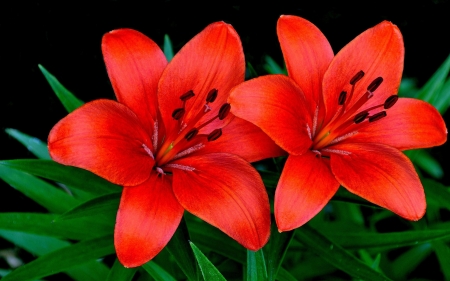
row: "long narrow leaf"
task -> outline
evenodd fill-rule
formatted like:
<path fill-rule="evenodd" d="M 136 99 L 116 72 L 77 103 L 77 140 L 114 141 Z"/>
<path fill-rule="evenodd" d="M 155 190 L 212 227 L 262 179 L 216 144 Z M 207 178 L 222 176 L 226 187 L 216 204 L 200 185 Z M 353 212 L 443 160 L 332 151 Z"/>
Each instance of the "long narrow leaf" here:
<path fill-rule="evenodd" d="M 278 232 L 276 225 L 273 222 L 272 227 L 270 239 L 266 247 L 263 248 L 266 249 L 267 266 L 268 280 L 273 281 L 275 280 L 278 272 L 281 265 L 290 243 L 294 235 L 295 231 L 283 232 L 282 233 Z"/>
<path fill-rule="evenodd" d="M 93 239 L 80 242 L 49 253 L 40 257 L 33 261 L 18 268 L 2 279 L 2 281 L 8 281 L 19 280 L 24 281 L 36 279 L 58 273 L 69 269 L 74 266 L 84 264 L 91 260 L 95 260 L 109 254 L 115 253 L 114 252 L 113 238 L 109 235 L 107 236 Z"/>
<path fill-rule="evenodd" d="M 77 98 L 69 91 L 51 74 L 41 65 L 38 65 L 39 68 L 55 93 L 63 105 L 65 109 L 69 112 L 71 112 L 82 105 L 83 105 L 83 102 Z"/>
<path fill-rule="evenodd" d="M 420 90 L 418 96 L 418 98 L 423 100 L 429 102 L 434 105 L 439 98 L 439 95 L 443 85 L 444 85 L 446 79 L 450 70 L 450 55 L 447 58 L 434 74 Z"/>
<path fill-rule="evenodd" d="M 100 177 L 92 173 L 82 169 L 74 167 L 62 165 L 53 161 L 48 160 L 28 159 L 21 159 L 19 160 L 8 160 L 0 161 L 0 167 L 2 166 L 13 169 L 23 171 L 30 174 L 51 180 L 85 191 L 94 195 L 101 195 L 121 191 L 121 187 L 111 183 Z"/>
<path fill-rule="evenodd" d="M 268 280 L 267 270 L 264 257 L 263 251 L 262 249 L 260 250 L 255 252 L 253 251 L 247 250 L 247 281 L 264 281 Z"/>
<path fill-rule="evenodd" d="M 47 145 L 43 142 L 37 138 L 30 136 L 15 129 L 10 128 L 6 129 L 5 128 L 6 133 L 10 135 L 10 136 L 14 138 L 27 148 L 27 149 L 37 157 L 41 159 L 51 159 L 48 150 Z"/>
<path fill-rule="evenodd" d="M 450 260 L 450 247 L 441 241 L 433 241 L 432 245 L 434 249 L 441 268 L 441 270 L 444 276 L 445 280 L 450 280 L 450 266 L 449 268 Z"/>
<path fill-rule="evenodd" d="M 142 266 L 147 272 L 152 277 L 157 281 L 176 281 L 176 279 L 161 267 L 153 261 L 149 261 L 151 262 L 148 262 Z"/>
<path fill-rule="evenodd" d="M 120 263 L 118 259 L 116 259 L 107 277 L 106 281 L 131 281 L 135 274 L 138 268 L 126 268 Z"/>
<path fill-rule="evenodd" d="M 194 281 L 199 280 L 198 268 L 195 262 L 195 257 L 193 252 L 189 244 L 190 237 L 186 223 L 183 218 L 173 236 L 167 245 L 166 248 L 173 257 L 178 265 L 182 270 L 188 279 Z"/>
<path fill-rule="evenodd" d="M 313 252 L 337 268 L 338 268 L 352 276 L 364 280 L 372 281 L 381 280 L 390 280 L 382 274 L 374 270 L 370 267 L 363 263 L 337 244 L 333 242 L 317 231 L 307 225 L 305 225 L 296 230 L 296 235 L 304 246 Z"/>
<path fill-rule="evenodd" d="M 66 239 L 79 240 L 86 239 L 108 234 L 113 232 L 114 225 L 109 225 L 94 219 L 79 219 L 67 221 L 54 221 L 58 216 L 51 214 L 23 213 L 0 213 L 0 230 L 19 231 L 34 234 Z"/>
<path fill-rule="evenodd" d="M 27 173 L 16 170 L 0 164 L 0 178 L 22 193 L 47 209 L 51 212 L 60 213 L 64 212 L 77 205 L 79 201 L 73 197 L 52 185 Z"/>
<path fill-rule="evenodd" d="M 405 280 L 408 274 L 414 270 L 417 266 L 419 264 L 432 252 L 432 248 L 430 243 L 426 243 L 413 248 L 407 251 L 398 257 L 392 262 L 390 263 L 391 267 L 392 277 L 393 275 L 394 280 Z"/>
<path fill-rule="evenodd" d="M 223 276 L 217 269 L 201 251 L 191 242 L 190 243 L 193 251 L 205 281 L 213 280 L 222 281 L 226 281 L 226 280 Z"/>
<path fill-rule="evenodd" d="M 102 214 L 108 217 L 114 217 L 118 210 L 121 193 L 113 193 L 100 196 L 88 201 L 83 203 L 68 211 L 63 214 L 54 221 L 69 220 L 79 218 L 88 217 L 99 214 Z"/>
<path fill-rule="evenodd" d="M 165 34 L 164 38 L 163 51 L 166 58 L 169 63 L 172 59 L 174 55 L 172 43 L 168 34 Z"/>

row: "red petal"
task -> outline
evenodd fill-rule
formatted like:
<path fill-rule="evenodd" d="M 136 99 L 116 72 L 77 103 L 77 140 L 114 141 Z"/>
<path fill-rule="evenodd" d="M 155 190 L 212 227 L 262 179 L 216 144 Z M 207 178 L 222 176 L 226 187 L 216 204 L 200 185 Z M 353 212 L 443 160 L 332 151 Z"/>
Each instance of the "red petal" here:
<path fill-rule="evenodd" d="M 233 117 L 232 122 L 222 129 L 222 136 L 218 139 L 212 142 L 208 142 L 206 146 L 197 152 L 199 154 L 206 154 L 218 152 L 234 154 L 244 158 L 247 162 L 252 162 L 268 158 L 276 157 L 287 154 L 280 147 L 275 144 L 273 140 L 268 137 L 261 129 L 249 122 L 237 117 Z"/>
<path fill-rule="evenodd" d="M 156 173 L 152 172 L 149 180 L 139 186 L 131 187 L 124 187 L 119 208 L 117 215 L 114 236 L 116 252 L 121 263 L 126 267 L 134 267 L 139 266 L 147 262 L 157 255 L 166 245 L 173 235 L 179 224 L 183 214 L 184 210 L 174 196 L 171 187 L 171 176 L 160 176 Z"/>
<path fill-rule="evenodd" d="M 322 82 L 323 76 L 334 56 L 332 49 L 328 41 L 321 31 L 312 23 L 300 17 L 287 15 L 279 18 L 277 26 L 277 32 L 286 65 L 289 75 L 300 87 L 304 93 L 308 104 L 313 112 L 317 105 L 322 105 Z"/>
<path fill-rule="evenodd" d="M 402 153 L 396 149 L 382 144 L 366 143 L 354 143 L 350 144 L 340 144 L 331 148 L 351 153 L 349 154 L 332 154 L 330 159 L 332 171 L 340 183 L 350 191 L 364 198 L 373 203 L 388 209 L 402 217 L 411 220 L 418 220 L 424 215 L 426 206 L 424 191 L 421 183 L 410 160 Z"/>
<path fill-rule="evenodd" d="M 311 114 L 305 107 L 305 99 L 302 90 L 288 77 L 281 75 L 269 75 L 250 80 L 243 83 L 234 88 L 230 94 L 229 101 L 231 105 L 231 112 L 241 118 L 249 121 L 260 128 L 282 148 L 291 154 L 297 155 L 303 153 L 311 146 L 312 142 L 309 136 L 307 126 L 312 129 L 310 118 Z"/>
<path fill-rule="evenodd" d="M 167 63 L 167 61 L 161 49 L 150 39 L 141 33 L 137 31 L 129 29 L 118 29 L 110 32 L 104 35 L 102 43 L 102 49 L 104 58 L 108 73 L 118 101 L 126 105 L 136 113 L 145 128 L 153 128 L 153 124 L 156 119 L 158 106 L 157 95 L 157 87 L 159 79 Z"/>
<path fill-rule="evenodd" d="M 397 93 L 400 82 L 403 69 L 404 49 L 402 36 L 398 28 L 390 22 L 384 21 L 374 27 L 367 30 L 358 36 L 344 47 L 334 58 L 325 74 L 323 84 L 323 91 L 324 99 L 327 111 L 327 122 L 333 117 L 338 107 L 338 99 L 341 92 L 346 90 L 349 94 L 351 90 L 350 80 L 361 70 L 365 72 L 364 76 L 356 85 L 354 95 L 347 107 L 352 105 L 362 95 L 366 92 L 368 86 L 375 78 L 380 77 L 384 79 L 381 85 L 375 91 L 373 96 L 362 109 L 375 105 L 382 104 L 389 96 Z"/>
<path fill-rule="evenodd" d="M 330 170 L 328 160 L 318 157 L 312 152 L 309 151 L 301 156 L 296 156 L 290 155 L 287 160 L 278 184 L 275 195 L 275 217 L 279 231 L 288 231 L 299 227 L 307 222 L 320 211 L 321 211 L 338 189 L 340 185 Z"/>
<path fill-rule="evenodd" d="M 160 110 L 168 132 L 178 131 L 178 122 L 174 121 L 171 115 L 175 109 L 182 107 L 180 96 L 190 90 L 194 90 L 195 96 L 186 102 L 186 113 L 183 120 L 187 121 L 200 111 L 204 109 L 208 92 L 213 89 L 218 89 L 218 97 L 211 105 L 212 111 L 206 115 L 199 121 L 201 123 L 217 114 L 219 109 L 227 99 L 230 89 L 234 86 L 244 81 L 245 67 L 244 56 L 241 43 L 238 35 L 231 25 L 221 22 L 216 22 L 208 26 L 191 40 L 177 53 L 164 72 L 160 81 L 158 97 L 160 105 Z"/>
<path fill-rule="evenodd" d="M 443 144 L 447 139 L 447 130 L 444 121 L 437 110 L 429 104 L 420 100 L 405 98 L 400 98 L 392 108 L 387 110 L 387 117 L 383 118 L 364 127 L 354 136 L 345 141 L 348 142 L 359 142 L 382 143 L 396 148 L 402 150 L 431 147 Z"/>
<path fill-rule="evenodd" d="M 267 243 L 270 233 L 270 213 L 268 197 L 261 178 L 254 168 L 240 157 L 231 154 L 217 153 L 190 157 L 178 160 L 173 163 L 190 168 L 180 169 L 173 169 L 173 189 L 176 197 L 183 207 L 188 211 L 220 229 L 248 249 L 256 251 Z"/>
<path fill-rule="evenodd" d="M 153 159 L 146 151 L 143 145 L 146 145 L 148 149 L 152 150 L 152 144 L 148 135 L 134 113 L 124 105 L 111 100 L 97 100 L 86 104 L 65 117 L 54 126 L 48 137 L 48 144 L 50 155 L 54 161 L 64 164 L 79 167 L 90 171 L 116 184 L 133 186 L 144 182 L 148 177 L 154 163 Z"/>

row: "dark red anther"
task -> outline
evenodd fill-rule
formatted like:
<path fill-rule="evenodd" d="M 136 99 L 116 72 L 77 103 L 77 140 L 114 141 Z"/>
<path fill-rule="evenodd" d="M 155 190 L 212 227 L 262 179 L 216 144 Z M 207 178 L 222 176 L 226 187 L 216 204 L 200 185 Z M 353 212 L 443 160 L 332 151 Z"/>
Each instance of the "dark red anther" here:
<path fill-rule="evenodd" d="M 341 105 L 343 105 L 345 103 L 347 95 L 347 92 L 343 91 L 342 91 L 339 96 L 338 100 L 338 104 Z"/>
<path fill-rule="evenodd" d="M 216 99 L 218 94 L 218 90 L 217 89 L 214 89 L 210 90 L 207 96 L 206 101 L 208 103 L 213 103 Z"/>
<path fill-rule="evenodd" d="M 362 79 L 365 74 L 361 69 L 350 81 L 351 86 L 352 85 L 355 85 L 358 81 Z"/>
<path fill-rule="evenodd" d="M 175 120 L 179 120 L 184 116 L 185 110 L 184 108 L 178 108 L 173 111 L 172 116 Z"/>
<path fill-rule="evenodd" d="M 218 117 L 221 120 L 225 119 L 228 114 L 229 114 L 230 110 L 231 107 L 229 103 L 224 103 L 226 104 L 223 104 L 219 110 Z"/>
<path fill-rule="evenodd" d="M 369 118 L 369 122 L 374 122 L 387 116 L 387 113 L 384 111 L 380 111 L 382 112 L 377 113 L 370 117 Z"/>
<path fill-rule="evenodd" d="M 384 109 L 388 109 L 392 107 L 398 100 L 398 96 L 396 95 L 391 95 L 391 96 L 387 98 L 384 104 Z"/>
<path fill-rule="evenodd" d="M 379 78 L 374 79 L 368 87 L 367 90 L 371 92 L 373 92 L 380 86 L 383 81 L 383 78 L 381 77 L 377 77 Z"/>
<path fill-rule="evenodd" d="M 197 130 L 199 129 L 194 128 L 190 130 L 185 136 L 186 140 L 190 141 L 193 138 L 197 135 L 199 131 Z"/>
<path fill-rule="evenodd" d="M 194 90 L 190 90 L 184 94 L 180 96 L 180 98 L 183 102 L 186 101 L 195 96 L 194 92 L 192 91 Z"/>
<path fill-rule="evenodd" d="M 354 117 L 354 123 L 357 124 L 362 122 L 366 119 L 369 114 L 367 111 L 363 111 L 359 113 Z"/>
<path fill-rule="evenodd" d="M 207 137 L 207 139 L 209 142 L 217 140 L 222 134 L 222 129 L 218 128 L 220 129 L 216 129 L 211 132 Z"/>

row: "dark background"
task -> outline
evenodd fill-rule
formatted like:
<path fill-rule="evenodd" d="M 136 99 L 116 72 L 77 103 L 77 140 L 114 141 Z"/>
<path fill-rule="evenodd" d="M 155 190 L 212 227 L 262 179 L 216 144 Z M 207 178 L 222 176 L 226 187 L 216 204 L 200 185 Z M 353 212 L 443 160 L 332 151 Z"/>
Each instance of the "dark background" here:
<path fill-rule="evenodd" d="M 206 4 L 194 1 L 116 1 L 34 1 L 0 4 L 0 65 L 2 69 L 0 77 L 0 159 L 29 158 L 33 157 L 23 146 L 3 132 L 5 128 L 13 128 L 46 141 L 49 130 L 66 113 L 37 67 L 40 63 L 82 100 L 90 101 L 101 97 L 115 99 L 107 76 L 102 58 L 100 45 L 103 34 L 113 29 L 126 27 L 139 30 L 162 46 L 164 34 L 170 34 L 175 51 L 211 22 L 222 20 L 233 25 L 241 37 L 246 57 L 260 75 L 266 74 L 262 67 L 264 56 L 268 54 L 281 64 L 282 58 L 276 34 L 276 22 L 281 14 L 291 14 L 301 16 L 315 23 L 328 38 L 335 52 L 360 33 L 384 20 L 389 20 L 398 25 L 404 36 L 406 52 L 404 76 L 416 78 L 419 86 L 427 80 L 450 53 L 450 2 L 437 0 L 403 1 L 273 1 L 268 5 L 263 4 L 253 5 L 230 1 L 210 1 Z M 32 202 L 0 181 L 0 211 L 25 211 L 37 208 Z M 444 166 L 448 164 L 447 156 L 448 144 L 438 148 L 433 148 L 432 152 Z M 448 175 L 444 180 L 444 184 L 450 185 Z"/>

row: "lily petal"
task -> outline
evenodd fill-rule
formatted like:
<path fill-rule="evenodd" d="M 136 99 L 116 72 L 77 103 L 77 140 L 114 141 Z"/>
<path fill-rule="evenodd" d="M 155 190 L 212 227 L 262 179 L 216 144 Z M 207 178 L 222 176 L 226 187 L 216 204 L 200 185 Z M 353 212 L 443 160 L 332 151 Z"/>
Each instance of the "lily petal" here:
<path fill-rule="evenodd" d="M 165 70 L 160 80 L 158 98 L 162 117 L 168 132 L 177 131 L 178 122 L 174 122 L 172 115 L 174 110 L 183 106 L 180 96 L 191 90 L 196 94 L 186 102 L 184 121 L 188 121 L 200 111 L 205 109 L 206 97 L 210 90 L 217 89 L 218 93 L 217 99 L 209 105 L 213 109 L 198 122 L 201 123 L 215 116 L 222 105 L 227 100 L 230 89 L 244 80 L 245 64 L 242 46 L 238 35 L 231 25 L 221 22 L 216 22 L 208 26 L 185 45 L 174 57 Z"/>
<path fill-rule="evenodd" d="M 310 118 L 311 114 L 305 106 L 306 102 L 302 90 L 290 78 L 283 75 L 268 75 L 247 81 L 235 87 L 230 94 L 229 102 L 231 105 L 231 112 L 235 115 L 249 121 L 259 127 L 281 147 L 290 154 L 298 155 L 303 153 L 311 146 L 312 142 L 308 132 L 307 123 L 311 132 L 312 128 Z"/>
<path fill-rule="evenodd" d="M 321 31 L 312 23 L 302 18 L 295 16 L 284 15 L 279 18 L 277 25 L 277 32 L 286 65 L 289 75 L 300 87 L 304 92 L 307 102 L 311 107 L 313 113 L 316 107 L 323 104 L 322 97 L 322 78 L 330 63 L 334 56 L 332 49 L 328 41 Z"/>
<path fill-rule="evenodd" d="M 359 133 L 345 141 L 348 142 L 355 142 L 382 143 L 396 148 L 402 150 L 432 147 L 443 144 L 447 139 L 447 130 L 444 121 L 437 110 L 431 105 L 420 100 L 408 98 L 400 98 L 392 108 L 387 111 L 387 117 L 381 119 L 366 126 L 357 132 Z"/>
<path fill-rule="evenodd" d="M 330 160 L 332 171 L 340 183 L 351 192 L 364 198 L 373 203 L 388 209 L 402 217 L 411 220 L 418 220 L 424 215 L 426 206 L 424 190 L 411 162 L 403 153 L 396 149 L 382 144 L 370 143 L 351 143 L 335 145 L 332 149 L 350 153 L 334 154 L 331 155 Z"/>
<path fill-rule="evenodd" d="M 404 51 L 403 38 L 397 26 L 388 21 L 384 21 L 374 27 L 367 30 L 362 33 L 344 47 L 334 58 L 324 76 L 323 85 L 323 92 L 327 115 L 326 123 L 330 120 L 336 112 L 338 107 L 338 99 L 341 92 L 344 91 L 351 92 L 350 80 L 361 70 L 365 72 L 364 76 L 360 81 L 356 83 L 354 95 L 348 105 L 347 109 L 356 102 L 367 90 L 368 85 L 377 77 L 381 77 L 384 79 L 381 85 L 375 90 L 374 95 L 365 105 L 363 109 L 375 105 L 384 103 L 387 97 L 397 93 L 400 83 L 403 69 Z"/>
<path fill-rule="evenodd" d="M 114 235 L 114 242 L 117 255 L 121 263 L 126 267 L 134 267 L 139 266 L 149 261 L 161 251 L 167 244 L 176 230 L 182 217 L 184 210 L 174 196 L 171 187 L 171 176 L 159 176 L 156 172 L 152 172 L 149 180 L 138 186 L 130 187 L 124 187 L 116 220 Z"/>
<path fill-rule="evenodd" d="M 144 128 L 153 128 L 153 124 L 157 117 L 158 102 L 157 97 L 157 85 L 163 71 L 167 64 L 167 60 L 159 46 L 149 38 L 137 31 L 130 29 L 118 29 L 105 34 L 102 41 L 102 51 L 108 74 L 118 101 L 127 106 L 135 113 L 143 124 Z"/>
<path fill-rule="evenodd" d="M 109 100 L 95 100 L 82 106 L 58 122 L 50 132 L 48 139 L 49 152 L 54 161 L 64 164 L 79 167 L 90 171 L 116 184 L 132 186 L 139 184 L 147 180 L 154 163 L 153 157 L 144 149 L 152 150 L 152 142 L 135 114 L 125 106 L 117 102 Z"/>
<path fill-rule="evenodd" d="M 268 158 L 281 156 L 287 154 L 280 147 L 276 145 L 272 139 L 267 136 L 261 129 L 249 122 L 235 116 L 229 124 L 222 129 L 222 136 L 218 139 L 210 143 L 196 153 L 201 154 L 217 153 L 217 152 L 234 154 L 243 158 L 249 162 L 253 162 Z"/>
<path fill-rule="evenodd" d="M 329 165 L 328 160 L 317 156 L 315 153 L 309 151 L 301 156 L 290 155 L 287 160 L 280 178 L 275 195 L 275 217 L 279 231 L 288 231 L 299 227 L 307 222 L 319 212 L 328 203 L 331 198 L 337 191 L 340 185 L 331 172 Z"/>
<path fill-rule="evenodd" d="M 261 179 L 259 175 L 251 165 L 240 157 L 230 154 L 218 153 L 188 157 L 173 162 L 179 165 L 179 169 L 173 169 L 173 190 L 178 200 L 185 209 L 221 230 L 248 249 L 256 251 L 267 243 L 270 233 L 270 213 L 268 197 Z M 189 169 L 181 169 L 181 167 L 189 167 Z"/>

